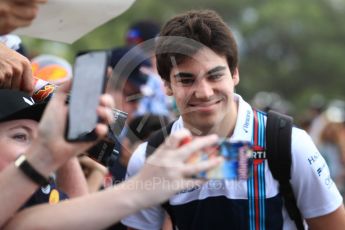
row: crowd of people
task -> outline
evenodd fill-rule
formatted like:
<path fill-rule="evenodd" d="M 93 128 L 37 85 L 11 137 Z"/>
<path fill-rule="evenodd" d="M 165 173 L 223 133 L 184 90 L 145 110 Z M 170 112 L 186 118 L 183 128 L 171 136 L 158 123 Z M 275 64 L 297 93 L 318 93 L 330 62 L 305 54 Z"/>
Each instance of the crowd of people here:
<path fill-rule="evenodd" d="M 343 229 L 345 225 L 345 212 L 342 195 L 345 190 L 345 103 L 338 100 L 309 112 L 308 121 L 292 128 L 291 139 L 291 191 L 303 222 L 299 223 L 287 207 L 291 205 L 281 193 L 281 186 L 271 172 L 265 153 L 248 161 L 249 176 L 248 180 L 200 179 L 194 176 L 219 166 L 225 160 L 220 156 L 191 164 L 186 161 L 192 155 L 204 153 L 207 148 L 215 145 L 225 138 L 232 142 L 247 142 L 252 144 L 254 153 L 265 151 L 266 112 L 270 109 L 288 112 L 286 103 L 277 108 L 277 94 L 260 93 L 261 98 L 254 98 L 253 103 L 257 110 L 234 91 L 240 80 L 240 71 L 237 45 L 231 29 L 214 10 L 191 10 L 174 17 L 161 26 L 154 21 L 144 20 L 131 24 L 124 39 L 126 45 L 108 50 L 110 62 L 105 93 L 100 97 L 97 112 L 99 119 L 95 129 L 97 140 L 93 141 L 70 142 L 65 139 L 65 133 L 68 110 L 68 97 L 73 79 L 72 65 L 62 58 L 49 54 L 42 54 L 29 60 L 18 37 L 8 34 L 16 28 L 29 25 L 47 0 L 0 0 L 0 33 L 3 37 L 0 43 L 0 143 L 2 151 L 0 158 L 0 185 L 1 189 L 0 228 L 7 229 L 226 229 Z M 109 135 L 117 121 L 114 112 L 115 108 L 126 114 L 126 125 L 115 135 L 113 156 L 115 160 L 105 164 L 90 156 L 89 150 Z M 49 101 L 35 101 L 33 97 L 35 77 L 56 86 Z M 272 103 L 264 104 L 268 96 Z M 150 145 L 157 141 L 157 149 Z"/>

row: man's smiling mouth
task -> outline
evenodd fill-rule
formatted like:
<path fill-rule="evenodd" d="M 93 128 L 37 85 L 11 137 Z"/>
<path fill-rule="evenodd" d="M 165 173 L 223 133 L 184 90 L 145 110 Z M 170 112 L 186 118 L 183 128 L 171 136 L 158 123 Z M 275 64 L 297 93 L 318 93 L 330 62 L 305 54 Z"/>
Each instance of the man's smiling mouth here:
<path fill-rule="evenodd" d="M 193 107 L 208 107 L 213 105 L 218 104 L 222 101 L 222 99 L 218 99 L 216 100 L 201 102 L 192 102 L 188 103 L 188 106 Z"/>

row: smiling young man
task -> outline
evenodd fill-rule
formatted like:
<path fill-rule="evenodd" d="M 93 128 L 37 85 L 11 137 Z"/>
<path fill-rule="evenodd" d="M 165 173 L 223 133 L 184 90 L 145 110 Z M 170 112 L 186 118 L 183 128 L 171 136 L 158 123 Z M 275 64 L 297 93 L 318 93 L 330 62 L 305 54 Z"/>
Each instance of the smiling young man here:
<path fill-rule="evenodd" d="M 181 116 L 173 124 L 171 129 L 172 133 L 184 127 L 188 128 L 194 135 L 199 136 L 215 133 L 222 137 L 226 137 L 233 141 L 249 141 L 255 146 L 265 147 L 265 134 L 266 114 L 256 111 L 235 92 L 235 87 L 239 82 L 238 55 L 236 43 L 230 29 L 214 11 L 206 10 L 191 11 L 173 18 L 165 24 L 161 31 L 156 47 L 157 69 L 164 81 L 168 95 L 174 96 Z M 210 180 L 202 186 L 179 193 L 172 197 L 166 205 L 144 210 L 123 220 L 124 225 L 137 229 L 160 229 L 163 222 L 165 209 L 170 214 L 174 228 L 181 229 L 296 229 L 295 223 L 288 215 L 279 190 L 279 183 L 274 179 L 270 171 L 264 154 L 253 154 L 253 163 L 248 166 L 253 173 L 247 180 Z M 291 183 L 297 204 L 306 223 L 312 229 L 343 229 L 345 225 L 345 212 L 339 192 L 329 176 L 328 167 L 308 135 L 300 129 L 293 128 L 292 132 L 291 151 L 292 165 L 291 170 Z M 144 143 L 135 151 L 129 163 L 127 173 L 129 177 L 135 175 L 145 162 L 147 143 Z"/>
<path fill-rule="evenodd" d="M 237 114 L 237 105 L 233 98 L 234 86 L 238 84 L 239 80 L 238 72 L 236 68 L 232 76 L 226 60 L 225 56 L 220 56 L 211 50 L 205 47 L 196 52 L 192 58 L 186 60 L 180 64 L 172 67 L 169 81 L 165 82 L 167 93 L 170 96 L 174 96 L 178 108 L 183 118 L 184 125 L 193 131 L 197 135 L 204 135 L 210 133 L 216 133 L 220 136 L 228 136 L 234 128 Z"/>

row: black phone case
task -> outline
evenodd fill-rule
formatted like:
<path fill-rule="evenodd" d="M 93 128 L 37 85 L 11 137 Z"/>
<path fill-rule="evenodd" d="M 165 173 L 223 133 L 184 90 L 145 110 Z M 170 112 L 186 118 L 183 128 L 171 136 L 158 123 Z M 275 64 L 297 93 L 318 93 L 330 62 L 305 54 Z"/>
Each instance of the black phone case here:
<path fill-rule="evenodd" d="M 68 113 L 65 132 L 65 139 L 70 142 L 91 141 L 97 140 L 97 136 L 94 130 L 94 129 L 87 132 L 81 133 L 77 136 L 73 135 L 73 138 L 70 134 L 71 128 L 70 124 L 72 114 Z M 110 61 L 110 56 L 109 52 L 105 51 L 92 51 L 90 52 L 81 54 L 76 57 L 78 58 L 84 55 L 90 55 L 101 52 L 105 54 L 106 57 L 105 60 L 104 66 L 103 73 L 99 80 L 102 81 L 102 88 L 101 92 L 94 95 L 94 96 L 99 98 L 100 95 L 104 93 L 107 81 L 107 68 L 109 67 Z M 72 90 L 69 99 L 69 101 L 71 101 L 73 96 L 76 96 L 73 91 L 74 90 L 86 90 L 85 87 L 80 87 L 77 85 L 75 85 L 79 82 L 74 79 L 72 83 Z M 83 110 L 85 110 L 84 104 L 88 104 L 85 102 L 85 98 L 78 98 L 80 102 L 77 106 L 78 107 Z M 79 127 L 88 122 L 88 120 L 83 119 L 74 119 L 74 122 L 78 122 Z M 93 87 L 92 81 L 89 85 L 87 82 L 83 82 L 83 86 L 87 85 L 87 87 Z M 76 108 L 71 108 L 70 106 L 69 111 L 75 111 Z M 75 71 L 76 69 L 77 68 L 83 68 L 83 66 L 75 66 Z M 82 76 L 73 76 L 76 77 L 84 77 Z M 97 122 L 99 122 L 100 121 L 98 117 Z M 83 80 L 87 81 L 87 79 L 83 79 Z M 75 103 L 72 105 L 76 106 Z M 88 64 L 92 65 L 92 63 Z M 68 105 L 71 106 L 71 104 Z"/>

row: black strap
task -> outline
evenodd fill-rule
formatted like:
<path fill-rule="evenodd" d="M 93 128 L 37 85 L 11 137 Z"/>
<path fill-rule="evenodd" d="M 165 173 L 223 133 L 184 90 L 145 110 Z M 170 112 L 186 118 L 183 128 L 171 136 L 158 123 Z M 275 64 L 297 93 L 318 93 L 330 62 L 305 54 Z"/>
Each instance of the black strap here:
<path fill-rule="evenodd" d="M 171 122 L 171 123 L 159 130 L 155 132 L 149 137 L 147 142 L 148 142 L 146 150 L 146 157 L 150 156 L 155 150 L 158 147 L 163 143 L 165 139 L 171 132 L 172 127 L 174 123 L 175 122 Z"/>
<path fill-rule="evenodd" d="M 173 213 L 173 209 L 172 204 L 171 206 L 168 200 L 167 202 L 165 202 L 161 205 L 164 210 L 165 210 L 167 214 L 168 212 L 172 225 L 172 229 L 174 230 L 178 230 L 176 223 L 176 219 L 174 214 Z"/>
<path fill-rule="evenodd" d="M 20 155 L 15 162 L 15 166 L 19 169 L 30 179 L 37 184 L 41 186 L 45 186 L 49 184 L 49 180 L 47 179 L 42 175 L 34 168 L 32 166 L 27 160 L 25 155 Z"/>
<path fill-rule="evenodd" d="M 279 190 L 282 195 L 286 209 L 290 217 L 295 223 L 298 230 L 304 230 L 303 220 L 299 208 L 298 210 L 296 199 L 294 195 L 290 181 L 291 177 L 291 166 L 292 162 L 291 157 L 291 137 L 293 121 L 291 117 L 278 113 L 274 111 L 269 111 L 268 114 L 266 129 L 266 155 L 268 160 L 268 164 L 273 176 L 279 183 Z"/>

